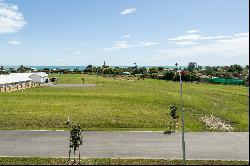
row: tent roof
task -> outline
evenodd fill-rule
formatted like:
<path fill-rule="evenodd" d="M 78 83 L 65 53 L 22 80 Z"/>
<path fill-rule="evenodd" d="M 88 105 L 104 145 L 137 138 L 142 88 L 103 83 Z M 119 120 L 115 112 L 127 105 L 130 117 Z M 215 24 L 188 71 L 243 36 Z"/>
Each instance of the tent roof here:
<path fill-rule="evenodd" d="M 0 84 L 16 83 L 17 82 L 31 81 L 32 79 L 31 80 L 30 76 L 36 74 L 34 75 L 39 75 L 41 77 L 45 77 L 49 75 L 43 72 L 39 72 L 37 73 L 11 73 L 8 75 L 0 75 Z"/>
<path fill-rule="evenodd" d="M 29 76 L 25 75 L 14 75 L 11 74 L 7 75 L 0 75 L 0 84 L 4 84 L 11 83 L 19 82 L 30 81 L 31 79 L 27 77 Z"/>

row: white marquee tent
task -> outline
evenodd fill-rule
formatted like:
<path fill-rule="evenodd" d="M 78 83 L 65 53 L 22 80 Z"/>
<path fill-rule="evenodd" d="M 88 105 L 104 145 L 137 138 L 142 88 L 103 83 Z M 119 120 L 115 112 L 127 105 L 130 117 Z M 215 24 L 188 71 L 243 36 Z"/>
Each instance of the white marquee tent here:
<path fill-rule="evenodd" d="M 2 86 L 6 85 L 19 83 L 31 81 L 35 82 L 44 83 L 48 78 L 48 74 L 47 74 L 43 72 L 38 72 L 40 73 L 12 73 L 8 75 L 0 75 L 0 85 Z"/>

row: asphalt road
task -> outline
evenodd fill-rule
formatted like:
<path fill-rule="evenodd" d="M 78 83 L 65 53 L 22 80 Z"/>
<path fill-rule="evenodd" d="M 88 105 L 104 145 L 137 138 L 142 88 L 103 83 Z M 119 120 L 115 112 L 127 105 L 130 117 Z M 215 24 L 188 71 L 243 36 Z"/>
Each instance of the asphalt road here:
<path fill-rule="evenodd" d="M 96 157 L 105 158 L 140 158 L 163 159 L 182 159 L 181 132 L 173 133 L 168 135 L 161 132 L 83 132 L 84 140 L 83 146 L 81 148 L 81 156 L 83 157 L 98 158 Z M 186 159 L 192 159 L 225 160 L 249 160 L 249 132 L 185 132 L 186 150 Z M 0 131 L 0 156 L 28 156 L 51 157 L 68 157 L 69 136 L 69 132 L 61 131 Z"/>

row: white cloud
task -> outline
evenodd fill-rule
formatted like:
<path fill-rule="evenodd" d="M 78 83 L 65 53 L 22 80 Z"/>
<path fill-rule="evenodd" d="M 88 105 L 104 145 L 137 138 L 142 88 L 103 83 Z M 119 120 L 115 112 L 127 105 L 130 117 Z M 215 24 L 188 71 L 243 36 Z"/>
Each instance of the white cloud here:
<path fill-rule="evenodd" d="M 198 44 L 197 41 L 203 41 L 201 40 L 205 41 L 217 39 L 224 39 L 234 37 L 232 36 L 227 36 L 223 35 L 215 36 L 206 36 L 198 34 L 186 34 L 188 35 L 183 35 L 172 38 L 169 38 L 166 40 L 170 41 L 174 41 L 172 42 L 178 46 L 184 46 Z M 245 35 L 243 34 L 234 34 L 237 35 Z M 236 35 L 235 37 L 237 37 Z"/>
<path fill-rule="evenodd" d="M 237 37 L 243 37 L 241 36 L 245 37 L 243 36 L 249 36 L 249 32 L 245 33 L 235 34 L 232 36 Z"/>
<path fill-rule="evenodd" d="M 109 48 L 105 48 L 104 51 L 106 51 L 118 49 L 128 48 L 137 47 L 146 47 L 159 44 L 160 43 L 150 42 L 139 42 L 135 44 L 130 44 L 126 41 L 118 41 L 120 42 L 116 42 L 113 46 Z"/>
<path fill-rule="evenodd" d="M 199 30 L 194 29 L 186 31 L 188 33 L 195 33 L 199 32 Z"/>
<path fill-rule="evenodd" d="M 77 55 L 83 55 L 84 53 L 80 51 L 75 51 L 74 54 Z"/>
<path fill-rule="evenodd" d="M 136 11 L 136 9 L 134 8 L 130 8 L 128 9 L 123 10 L 119 13 L 122 15 L 125 15 L 135 13 Z"/>
<path fill-rule="evenodd" d="M 175 42 L 176 45 L 181 46 L 194 45 L 198 43 L 191 41 L 178 41 L 180 42 Z"/>
<path fill-rule="evenodd" d="M 129 38 L 131 36 L 128 34 L 121 37 L 125 38 Z"/>
<path fill-rule="evenodd" d="M 141 47 L 145 47 L 159 44 L 160 43 L 150 42 L 138 42 L 138 45 L 137 46 Z"/>
<path fill-rule="evenodd" d="M 218 39 L 229 38 L 233 36 L 208 36 L 206 37 L 201 37 L 200 40 L 205 40 Z"/>
<path fill-rule="evenodd" d="M 80 47 L 85 45 L 85 43 L 78 43 L 77 46 L 81 46 Z"/>
<path fill-rule="evenodd" d="M 26 22 L 23 17 L 22 13 L 18 12 L 18 7 L 15 5 L 9 4 L 2 1 L 0 1 L 0 34 L 5 34 L 10 33 L 17 32 L 23 28 L 25 26 Z"/>
<path fill-rule="evenodd" d="M 8 41 L 8 44 L 13 45 L 20 45 L 22 43 L 20 41 L 16 40 L 12 40 Z"/>
<path fill-rule="evenodd" d="M 193 40 L 198 40 L 202 38 L 202 35 L 184 35 L 182 36 L 178 36 L 174 38 L 170 38 L 166 40 L 173 41 L 178 41 Z"/>
<path fill-rule="evenodd" d="M 116 44 L 123 44 L 128 42 L 126 41 L 118 41 L 120 42 L 116 42 Z"/>
<path fill-rule="evenodd" d="M 229 61 L 229 59 L 232 61 L 248 62 L 249 56 L 249 33 L 243 33 L 241 34 L 237 34 L 233 35 L 230 37 L 226 36 L 228 37 L 215 38 L 220 40 L 212 40 L 209 42 L 204 44 L 186 47 L 180 48 L 176 48 L 164 50 L 160 50 L 158 51 L 159 55 L 157 57 L 153 57 L 159 61 L 166 60 L 178 60 L 176 59 L 182 60 L 187 62 L 184 63 L 187 63 L 192 60 L 199 61 L 203 61 L 203 64 L 213 65 L 217 64 L 220 65 L 224 64 Z"/>
<path fill-rule="evenodd" d="M 110 50 L 119 49 L 132 47 L 132 45 L 130 45 L 126 42 L 128 41 L 118 41 L 120 42 L 116 42 L 113 46 L 109 48 L 105 48 L 104 50 L 106 51 Z"/>

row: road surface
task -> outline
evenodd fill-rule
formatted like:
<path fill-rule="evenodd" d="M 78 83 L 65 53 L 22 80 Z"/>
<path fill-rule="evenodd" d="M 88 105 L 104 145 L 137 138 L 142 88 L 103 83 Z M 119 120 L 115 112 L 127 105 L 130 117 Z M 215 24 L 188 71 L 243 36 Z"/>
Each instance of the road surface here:
<path fill-rule="evenodd" d="M 162 132 L 111 132 L 93 131 L 91 132 L 83 132 L 84 140 L 83 146 L 81 148 L 81 157 L 98 158 L 129 158 L 162 159 L 182 159 L 181 132 L 169 134 L 165 134 Z M 249 132 L 185 132 L 186 150 L 186 159 L 192 159 L 224 160 L 249 160 Z M 0 131 L 0 156 L 27 156 L 50 157 L 68 157 L 69 136 L 69 132 L 65 131 L 4 131 Z"/>

